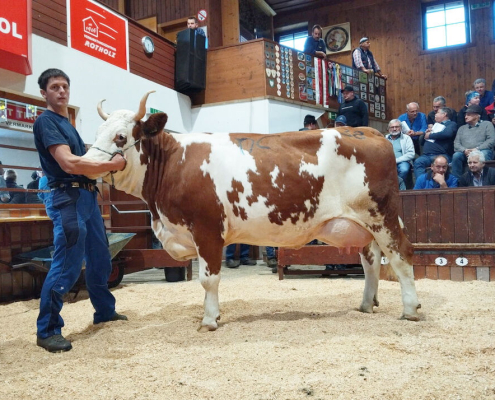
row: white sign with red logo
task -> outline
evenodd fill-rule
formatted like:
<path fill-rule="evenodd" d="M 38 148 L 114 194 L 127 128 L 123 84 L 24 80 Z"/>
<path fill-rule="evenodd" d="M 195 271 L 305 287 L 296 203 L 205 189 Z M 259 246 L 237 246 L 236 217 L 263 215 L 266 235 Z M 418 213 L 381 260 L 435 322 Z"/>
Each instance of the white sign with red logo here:
<path fill-rule="evenodd" d="M 68 26 L 68 46 L 129 71 L 128 62 L 128 25 L 126 19 L 93 0 L 67 0 Z"/>
<path fill-rule="evenodd" d="M 31 0 L 1 0 L 0 5 L 0 68 L 7 69 L 25 75 L 32 75 L 31 33 L 32 35 L 32 4 Z"/>
<path fill-rule="evenodd" d="M 199 21 L 205 21 L 207 18 L 207 11 L 203 9 L 202 9 L 198 12 L 197 17 Z"/>

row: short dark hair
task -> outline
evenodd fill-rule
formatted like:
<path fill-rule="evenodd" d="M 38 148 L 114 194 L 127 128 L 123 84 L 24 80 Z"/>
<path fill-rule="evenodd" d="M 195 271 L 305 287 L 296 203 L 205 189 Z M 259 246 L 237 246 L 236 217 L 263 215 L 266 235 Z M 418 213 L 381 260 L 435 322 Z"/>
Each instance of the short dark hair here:
<path fill-rule="evenodd" d="M 306 126 L 310 124 L 316 124 L 316 120 L 314 116 L 309 114 L 305 116 L 304 121 L 304 126 Z"/>
<path fill-rule="evenodd" d="M 192 20 L 191 19 L 195 21 L 195 23 L 198 23 L 199 22 L 197 18 L 194 16 L 190 16 L 192 17 L 188 17 L 188 20 Z"/>
<path fill-rule="evenodd" d="M 51 68 L 46 70 L 39 76 L 38 81 L 39 88 L 46 91 L 47 85 L 50 78 L 60 77 L 64 78 L 67 82 L 70 87 L 70 80 L 68 76 L 62 70 L 53 68 Z"/>
<path fill-rule="evenodd" d="M 320 25 L 316 24 L 317 25 L 314 25 L 311 32 L 314 32 L 315 29 L 320 29 L 318 30 L 322 31 L 322 27 Z"/>
<path fill-rule="evenodd" d="M 438 110 L 441 111 L 443 113 L 445 113 L 448 119 L 452 119 L 452 112 L 451 108 L 447 107 L 442 107 Z"/>

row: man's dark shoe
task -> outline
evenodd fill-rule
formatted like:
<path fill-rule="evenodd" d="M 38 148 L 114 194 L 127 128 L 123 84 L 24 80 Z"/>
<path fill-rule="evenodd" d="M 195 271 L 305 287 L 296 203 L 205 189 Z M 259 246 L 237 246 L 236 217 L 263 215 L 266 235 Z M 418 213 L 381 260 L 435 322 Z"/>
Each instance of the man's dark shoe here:
<path fill-rule="evenodd" d="M 241 263 L 237 260 L 229 259 L 226 262 L 226 266 L 229 268 L 238 268 L 240 264 Z"/>
<path fill-rule="evenodd" d="M 113 314 L 115 315 L 108 321 L 126 320 L 127 322 L 128 318 L 126 315 L 125 315 L 117 313 Z"/>
<path fill-rule="evenodd" d="M 43 348 L 52 353 L 63 352 L 71 350 L 72 348 L 71 342 L 67 340 L 61 335 L 54 335 L 44 339 L 37 337 L 37 345 Z"/>
<path fill-rule="evenodd" d="M 335 266 L 330 264 L 326 264 L 328 265 L 325 265 L 325 270 L 335 270 Z"/>
<path fill-rule="evenodd" d="M 109 320 L 105 321 L 94 322 L 94 325 L 105 322 L 109 322 L 121 320 L 128 320 L 128 318 L 126 315 L 120 314 L 119 314 L 116 312 Z"/>
<path fill-rule="evenodd" d="M 272 268 L 277 267 L 278 263 L 276 258 L 271 258 L 267 260 L 267 266 L 268 268 Z"/>
<path fill-rule="evenodd" d="M 249 265 L 254 266 L 252 265 L 257 265 L 257 264 L 256 260 L 255 260 L 248 258 L 246 259 L 241 260 L 241 264 L 244 265 Z"/>

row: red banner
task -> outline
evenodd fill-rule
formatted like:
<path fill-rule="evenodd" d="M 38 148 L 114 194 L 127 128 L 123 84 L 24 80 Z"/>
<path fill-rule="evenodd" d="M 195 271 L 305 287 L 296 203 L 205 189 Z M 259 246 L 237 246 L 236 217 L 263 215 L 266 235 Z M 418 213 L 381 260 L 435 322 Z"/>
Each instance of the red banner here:
<path fill-rule="evenodd" d="M 26 103 L 22 103 L 2 98 L 0 98 L 0 127 L 3 127 L 25 131 L 32 133 L 35 120 L 40 115 L 47 109 Z"/>
<path fill-rule="evenodd" d="M 73 48 L 123 69 L 128 70 L 128 37 L 127 20 L 123 17 L 95 2 L 91 0 L 68 0 L 68 19 L 69 23 L 68 36 L 68 46 Z"/>
<path fill-rule="evenodd" d="M 26 75 L 32 74 L 31 36 L 32 32 L 32 22 L 31 13 L 32 7 L 31 0 L 2 0 L 0 10 L 0 68 L 6 69 Z"/>

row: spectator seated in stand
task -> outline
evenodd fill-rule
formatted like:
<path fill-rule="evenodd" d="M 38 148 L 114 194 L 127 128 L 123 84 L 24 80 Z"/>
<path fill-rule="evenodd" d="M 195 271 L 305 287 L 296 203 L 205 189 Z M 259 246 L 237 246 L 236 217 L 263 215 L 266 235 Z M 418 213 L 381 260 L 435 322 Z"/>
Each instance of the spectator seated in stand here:
<path fill-rule="evenodd" d="M 16 189 L 23 189 L 23 187 L 17 184 L 17 175 L 15 171 L 10 169 L 5 172 L 4 177 L 6 184 L 7 188 Z M 25 190 L 21 191 L 10 191 L 9 196 L 10 194 L 10 199 L 9 204 L 25 204 L 26 194 Z"/>
<path fill-rule="evenodd" d="M 396 160 L 397 172 L 403 183 L 407 179 L 411 169 L 411 163 L 415 156 L 415 151 L 413 142 L 410 136 L 404 135 L 401 131 L 401 122 L 397 119 L 392 119 L 388 125 L 389 134 L 385 136 L 392 144 Z"/>
<path fill-rule="evenodd" d="M 454 143 L 454 153 L 451 164 L 452 168 L 452 173 L 458 178 L 463 175 L 468 156 L 472 151 L 477 150 L 481 151 L 484 156 L 484 160 L 493 160 L 493 147 L 495 143 L 495 130 L 492 123 L 487 121 L 480 121 L 480 117 L 482 110 L 480 106 L 472 105 L 467 108 L 465 115 L 466 124 L 459 128 Z"/>
<path fill-rule="evenodd" d="M 0 160 L 0 188 L 7 188 L 7 186 L 3 175 L 4 175 L 5 172 L 3 168 L 2 162 Z M 10 195 L 8 191 L 2 191 L 4 190 L 0 191 L 0 202 L 2 203 L 6 203 L 10 202 Z"/>
<path fill-rule="evenodd" d="M 485 164 L 484 154 L 478 150 L 474 150 L 469 154 L 468 159 L 468 163 L 469 171 L 462 175 L 459 180 L 458 185 L 459 187 L 480 186 L 486 186 L 495 185 L 495 168 L 490 168 L 487 166 Z"/>
<path fill-rule="evenodd" d="M 432 109 L 427 116 L 427 123 L 428 127 L 430 127 L 435 123 L 435 119 L 434 118 L 437 111 L 442 107 L 447 107 L 446 103 L 446 99 L 442 96 L 438 96 L 433 99 Z M 455 122 L 457 121 L 457 114 L 455 110 L 451 108 L 451 120 Z"/>
<path fill-rule="evenodd" d="M 460 109 L 457 115 L 457 124 L 458 128 L 459 128 L 466 123 L 465 118 L 465 114 L 468 107 L 472 105 L 480 105 L 480 96 L 478 92 L 473 91 L 469 91 L 465 93 L 466 97 L 466 103 L 464 107 Z M 488 121 L 490 120 L 486 111 L 482 107 L 481 120 Z"/>
<path fill-rule="evenodd" d="M 445 188 L 449 187 L 450 188 L 458 186 L 458 181 L 456 177 L 448 171 L 449 167 L 447 158 L 443 155 L 437 155 L 431 165 L 431 170 L 423 174 L 417 178 L 416 183 L 414 189 L 424 189 Z"/>
<path fill-rule="evenodd" d="M 42 175 L 42 171 L 34 171 L 31 175 L 32 181 L 27 185 L 27 189 L 38 189 L 39 187 L 39 181 Z M 38 193 L 34 192 L 27 192 L 26 195 L 26 200 L 25 200 L 27 204 L 33 204 L 40 203 L 42 202 L 40 198 L 38 197 Z"/>
<path fill-rule="evenodd" d="M 435 116 L 436 123 L 432 128 L 428 128 L 424 135 L 420 139 L 420 141 L 423 146 L 423 154 L 414 161 L 414 172 L 416 179 L 425 173 L 427 167 L 432 164 L 436 156 L 440 155 L 444 155 L 446 159 L 450 162 L 453 152 L 453 144 L 457 129 L 457 124 L 450 120 L 451 111 L 447 106 L 439 109 Z"/>
<path fill-rule="evenodd" d="M 412 102 L 406 105 L 406 112 L 398 117 L 399 122 L 405 122 L 409 129 L 410 130 L 406 131 L 402 129 L 403 133 L 411 137 L 413 141 L 415 152 L 416 154 L 420 155 L 420 149 L 419 140 L 420 136 L 424 134 L 427 129 L 427 124 L 426 115 L 419 111 L 419 104 L 415 102 Z"/>
<path fill-rule="evenodd" d="M 480 101 L 479 106 L 483 109 L 485 108 L 493 102 L 494 94 L 492 91 L 487 91 L 486 88 L 486 80 L 482 78 L 479 78 L 474 81 L 473 85 L 474 91 L 478 92 L 480 95 Z"/>

